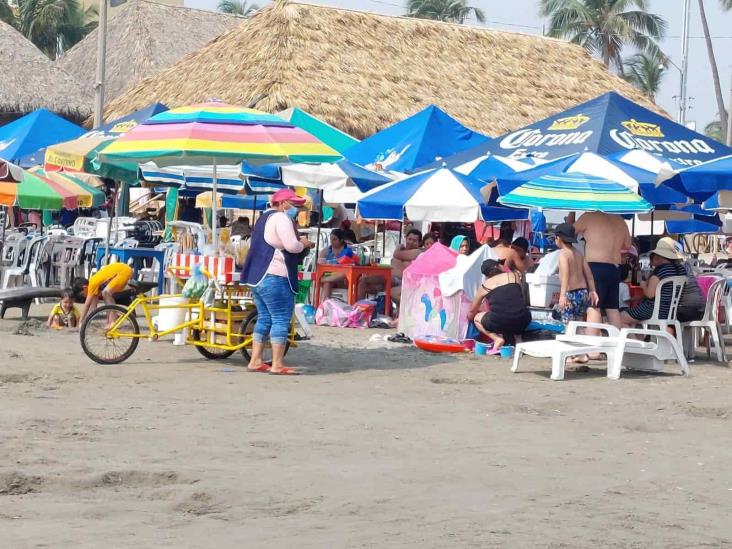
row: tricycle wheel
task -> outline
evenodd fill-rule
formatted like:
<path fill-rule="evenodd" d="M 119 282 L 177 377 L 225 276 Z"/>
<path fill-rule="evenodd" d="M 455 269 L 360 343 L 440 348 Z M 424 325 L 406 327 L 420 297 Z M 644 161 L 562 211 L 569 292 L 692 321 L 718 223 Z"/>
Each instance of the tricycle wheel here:
<path fill-rule="evenodd" d="M 196 345 L 195 348 L 201 355 L 210 360 L 218 360 L 225 359 L 231 356 L 234 352 L 234 351 L 218 349 L 213 347 L 200 346 Z M 198 340 L 200 336 L 200 330 L 193 330 L 192 333 L 193 337 Z"/>
<path fill-rule="evenodd" d="M 257 319 L 258 314 L 256 309 L 253 309 L 244 319 L 241 324 L 240 333 L 243 338 L 248 339 L 252 336 Z M 250 340 L 249 344 L 242 348 L 241 351 L 243 356 L 248 363 L 251 359 L 251 352 L 252 343 Z M 267 363 L 271 363 L 271 346 L 267 343 L 264 350 L 263 357 L 263 362 Z M 285 348 L 285 356 L 289 350 L 290 346 L 289 338 Z"/>
<path fill-rule="evenodd" d="M 127 337 L 123 335 L 112 337 L 107 336 L 109 324 L 116 322 L 119 317 L 127 313 L 127 309 L 119 305 L 105 305 L 98 308 L 86 317 L 80 329 L 81 346 L 87 356 L 94 361 L 100 364 L 118 364 L 129 358 L 135 352 L 140 340 L 136 337 Z M 130 336 L 140 334 L 138 322 L 134 315 L 128 315 L 116 330 Z"/>

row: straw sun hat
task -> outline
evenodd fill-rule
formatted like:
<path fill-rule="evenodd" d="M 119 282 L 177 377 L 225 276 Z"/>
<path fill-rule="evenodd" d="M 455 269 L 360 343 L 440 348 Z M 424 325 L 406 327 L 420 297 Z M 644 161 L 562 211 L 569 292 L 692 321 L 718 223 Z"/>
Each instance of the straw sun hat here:
<path fill-rule="evenodd" d="M 649 253 L 672 260 L 679 260 L 684 258 L 683 254 L 678 250 L 676 242 L 671 237 L 663 237 L 658 241 L 655 249 Z"/>

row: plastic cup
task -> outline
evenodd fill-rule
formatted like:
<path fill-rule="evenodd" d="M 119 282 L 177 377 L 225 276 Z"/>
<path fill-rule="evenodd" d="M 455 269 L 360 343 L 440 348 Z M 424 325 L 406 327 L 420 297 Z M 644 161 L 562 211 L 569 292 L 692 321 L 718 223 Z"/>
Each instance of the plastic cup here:
<path fill-rule="evenodd" d="M 484 343 L 476 341 L 475 344 L 474 351 L 476 355 L 481 356 L 485 356 L 489 348 L 489 346 Z"/>
<path fill-rule="evenodd" d="M 502 346 L 500 350 L 500 354 L 501 358 L 510 358 L 513 356 L 514 352 L 514 347 L 512 346 Z"/>

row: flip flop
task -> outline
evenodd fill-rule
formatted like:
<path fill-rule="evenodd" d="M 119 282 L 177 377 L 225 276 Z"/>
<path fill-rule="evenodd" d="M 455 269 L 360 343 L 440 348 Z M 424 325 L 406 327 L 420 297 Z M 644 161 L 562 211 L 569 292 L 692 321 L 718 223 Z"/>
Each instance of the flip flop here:
<path fill-rule="evenodd" d="M 499 349 L 491 349 L 486 352 L 486 355 L 496 355 L 500 354 L 501 350 Z"/>
<path fill-rule="evenodd" d="M 300 375 L 300 372 L 299 372 L 292 368 L 288 367 L 283 367 L 281 370 L 277 371 L 269 371 L 270 376 L 271 375 L 286 376 L 293 376 Z"/>
<path fill-rule="evenodd" d="M 247 368 L 247 371 L 251 373 L 267 373 L 271 370 L 271 365 L 266 363 L 262 363 L 259 367 L 253 369 Z"/>

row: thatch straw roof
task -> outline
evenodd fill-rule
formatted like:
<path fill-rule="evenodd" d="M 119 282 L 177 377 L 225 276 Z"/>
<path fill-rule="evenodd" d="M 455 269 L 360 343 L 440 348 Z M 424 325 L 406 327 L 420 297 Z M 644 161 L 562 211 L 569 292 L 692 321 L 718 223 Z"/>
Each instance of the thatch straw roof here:
<path fill-rule="evenodd" d="M 128 0 L 109 18 L 107 34 L 105 100 L 110 101 L 143 79 L 171 66 L 186 55 L 197 50 L 224 32 L 242 23 L 245 19 L 241 17 L 214 12 L 167 5 L 146 0 Z M 89 89 L 93 89 L 96 78 L 96 69 L 98 30 L 94 30 L 57 61 L 59 65 L 73 75 Z"/>
<path fill-rule="evenodd" d="M 358 138 L 367 136 L 433 102 L 472 129 L 496 136 L 612 90 L 654 109 L 659 110 L 629 84 L 609 72 L 581 48 L 559 40 L 432 21 L 398 17 L 277 0 L 243 23 L 163 72 L 140 83 L 107 106 L 107 119 L 122 115 L 157 100 L 171 107 L 198 102 L 214 97 L 234 104 L 249 105 L 272 113 L 295 105 Z"/>
<path fill-rule="evenodd" d="M 0 22 L 0 113 L 24 114 L 39 108 L 43 108 L 78 119 L 89 115 L 92 108 L 92 96 L 90 92 L 85 91 L 73 77 L 58 67 L 19 32 L 7 24 Z"/>

